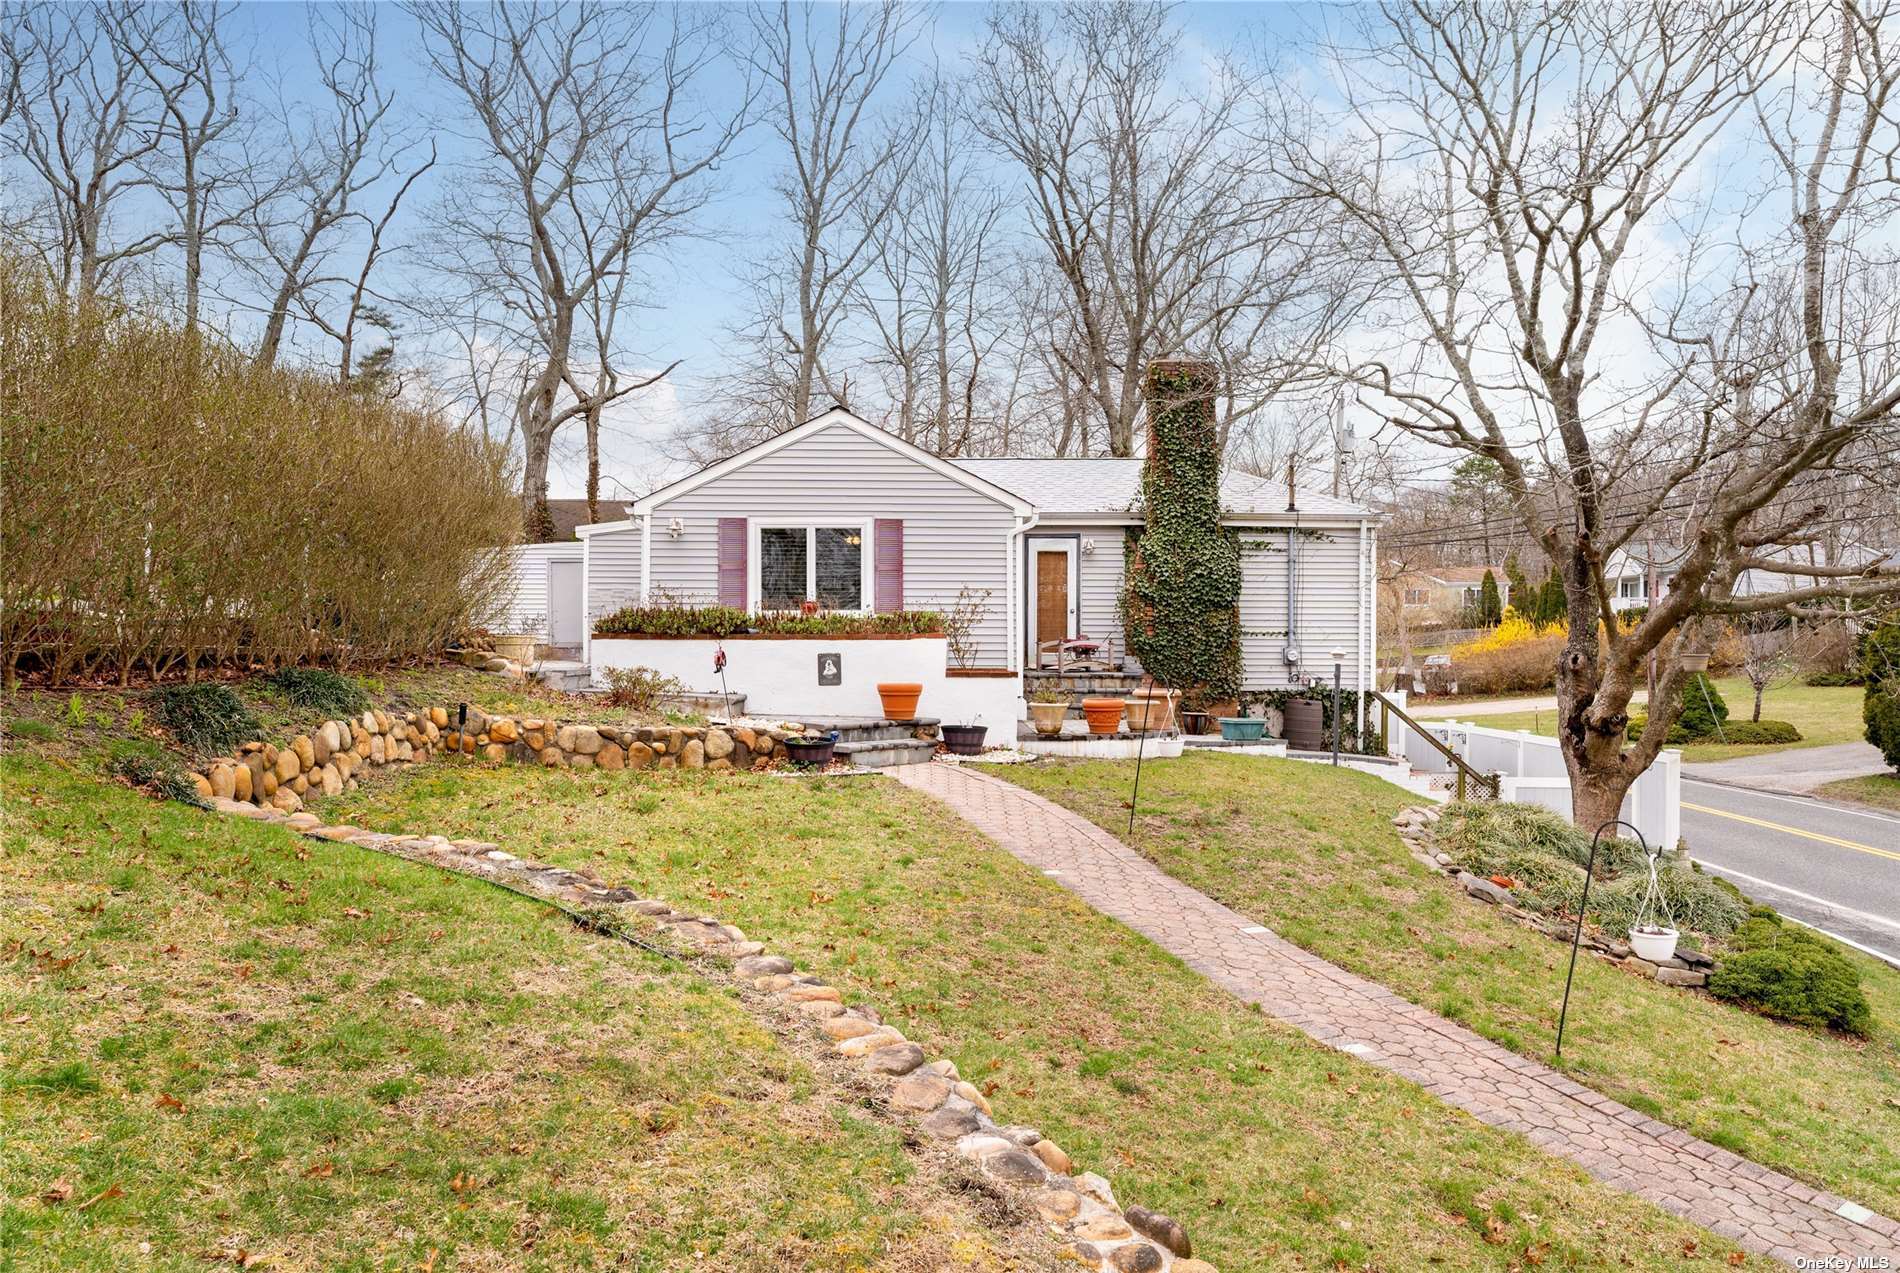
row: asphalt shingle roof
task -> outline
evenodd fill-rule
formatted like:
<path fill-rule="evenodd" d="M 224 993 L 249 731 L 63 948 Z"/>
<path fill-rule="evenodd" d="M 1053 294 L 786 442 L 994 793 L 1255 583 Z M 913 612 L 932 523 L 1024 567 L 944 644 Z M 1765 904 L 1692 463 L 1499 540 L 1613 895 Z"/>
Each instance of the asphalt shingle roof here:
<path fill-rule="evenodd" d="M 995 459 L 969 458 L 950 462 L 1027 500 L 1044 514 L 1130 514 L 1139 510 L 1141 458 L 1030 459 Z M 1229 469 L 1223 473 L 1221 484 L 1223 512 L 1230 516 L 1282 516 L 1286 514 L 1286 488 L 1283 482 Z M 1362 505 L 1301 487 L 1296 494 L 1299 513 L 1315 516 L 1373 517 L 1377 514 Z"/>

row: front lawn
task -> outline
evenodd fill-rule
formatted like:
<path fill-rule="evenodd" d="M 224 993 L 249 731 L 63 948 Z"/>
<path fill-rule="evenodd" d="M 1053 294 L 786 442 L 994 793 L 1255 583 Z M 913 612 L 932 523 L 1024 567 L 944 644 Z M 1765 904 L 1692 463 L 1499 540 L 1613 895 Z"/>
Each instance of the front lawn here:
<path fill-rule="evenodd" d="M 1527 1056 L 1550 1062 L 1569 948 L 1504 920 L 1410 858 L 1388 820 L 1413 798 L 1374 777 L 1293 761 L 1192 752 L 1182 759 L 1144 765 L 1135 847 L 1175 877 L 1277 930 L 1281 935 Z M 1587 956 L 1578 962 L 1563 1062 L 1575 1079 L 1716 1144 L 1893 1215 L 1900 1205 L 1900 971 L 1851 952 L 1876 1018 L 1874 1038 L 1860 1042 L 1781 1025 L 1703 997 L 1658 985 Z M 1123 835 L 1132 768 L 1123 762 L 1014 766 L 999 772 Z"/>
<path fill-rule="evenodd" d="M 146 799 L 68 766 L 14 755 L 0 760 L 0 1245 L 0 1266 L 10 1270 L 207 1269 L 799 1269 L 1007 1267 L 994 1251 L 1024 1249 L 1023 1228 L 989 1229 L 982 1199 L 969 1199 L 847 1088 L 756 1023 L 735 998 L 674 963 L 581 932 L 552 910 L 495 888 L 345 845 L 309 842 L 285 830 Z"/>
<path fill-rule="evenodd" d="M 996 1101 L 999 1119 L 1037 1124 L 1086 1167 L 1109 1176 L 1120 1198 L 1178 1215 L 1201 1253 L 1227 1273 L 1268 1268 L 1679 1268 L 1685 1250 L 1719 1261 L 1731 1246 L 1445 1105 L 1405 1081 L 1326 1048 L 1249 1008 L 961 825 L 926 797 L 876 777 L 813 779 L 697 772 L 625 774 L 439 765 L 319 803 L 322 815 L 380 829 L 482 835 L 521 855 L 589 866 L 606 877 L 735 922 L 855 997 L 869 999 L 933 1054 L 948 1055 Z"/>
<path fill-rule="evenodd" d="M 1900 774 L 1876 774 L 1834 781 L 1820 786 L 1812 794 L 1824 799 L 1832 799 L 1862 804 L 1883 809 L 1900 810 Z"/>
<path fill-rule="evenodd" d="M 1861 740 L 1865 736 L 1861 710 L 1864 691 L 1859 687 L 1816 687 L 1798 683 L 1770 688 L 1764 696 L 1762 717 L 1792 722 L 1802 735 L 1801 742 L 1790 744 L 1732 745 L 1715 742 L 1689 744 L 1681 748 L 1684 760 L 1691 763 L 1723 760 L 1785 750 Z M 1557 718 L 1555 709 L 1543 709 L 1469 717 L 1470 722 L 1497 729 L 1526 730 L 1554 738 Z M 1753 712 L 1753 688 L 1741 677 L 1716 678 L 1713 682 L 1728 706 L 1731 720 L 1746 721 Z M 1436 702 L 1424 705 L 1434 716 L 1459 718 L 1456 712 Z M 1632 710 L 1639 715 L 1644 708 L 1637 704 Z"/>

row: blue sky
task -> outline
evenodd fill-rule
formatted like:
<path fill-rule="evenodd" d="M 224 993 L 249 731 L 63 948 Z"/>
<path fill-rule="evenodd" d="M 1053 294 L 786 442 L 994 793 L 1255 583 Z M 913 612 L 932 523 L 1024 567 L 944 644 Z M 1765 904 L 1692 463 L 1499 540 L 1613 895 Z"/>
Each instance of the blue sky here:
<path fill-rule="evenodd" d="M 637 348 L 653 366 L 684 359 L 672 389 L 651 394 L 644 408 L 625 413 L 610 426 L 608 471 L 625 473 L 635 487 L 660 476 L 666 467 L 652 451 L 653 436 L 693 409 L 722 365 L 722 337 L 746 315 L 734 268 L 743 253 L 756 252 L 775 229 L 778 208 L 769 183 L 780 162 L 770 131 L 758 126 L 743 142 L 739 153 L 723 167 L 722 192 L 703 218 L 704 237 L 672 246 L 639 318 Z M 248 30 L 251 62 L 267 83 L 281 84 L 285 101 L 316 101 L 322 94 L 306 39 L 308 5 L 255 3 L 242 6 L 235 15 Z M 1311 5 L 1201 3 L 1181 6 L 1176 15 L 1190 41 L 1218 51 L 1255 39 L 1274 44 L 1296 33 L 1323 10 Z M 418 127 L 455 105 L 430 78 L 412 21 L 391 3 L 377 6 L 379 48 L 384 82 L 398 94 L 398 114 Z M 979 40 L 987 6 L 971 3 L 937 5 L 932 30 L 911 52 L 909 73 L 924 70 L 933 56 L 952 73 L 963 52 Z M 571 448 L 556 460 L 555 495 L 578 493 L 578 467 Z M 704 84 L 708 94 L 738 93 L 738 71 L 726 66 Z M 423 212 L 428 191 L 420 189 L 402 218 L 413 226 Z M 455 137 L 434 128 L 445 160 L 454 158 Z M 1015 174 L 999 169 L 998 179 L 1014 184 Z"/>

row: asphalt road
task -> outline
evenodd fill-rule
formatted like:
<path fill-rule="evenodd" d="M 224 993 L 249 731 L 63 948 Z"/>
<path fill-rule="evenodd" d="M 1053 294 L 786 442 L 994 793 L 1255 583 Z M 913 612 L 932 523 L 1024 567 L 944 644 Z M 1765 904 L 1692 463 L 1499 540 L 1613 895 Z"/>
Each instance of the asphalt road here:
<path fill-rule="evenodd" d="M 1750 790 L 1686 777 L 1682 781 L 1682 832 L 1694 860 L 1728 878 L 1754 898 L 1900 966 L 1900 817 L 1811 798 Z"/>

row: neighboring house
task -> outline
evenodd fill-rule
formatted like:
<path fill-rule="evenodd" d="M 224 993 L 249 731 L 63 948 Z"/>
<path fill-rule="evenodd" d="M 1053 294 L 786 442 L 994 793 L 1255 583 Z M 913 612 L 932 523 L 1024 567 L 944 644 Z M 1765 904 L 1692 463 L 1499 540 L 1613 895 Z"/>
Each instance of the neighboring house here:
<path fill-rule="evenodd" d="M 1110 650 L 1124 649 L 1119 614 L 1127 546 L 1141 528 L 1139 459 L 942 459 L 838 408 L 628 504 L 625 519 L 578 527 L 586 624 L 629 603 L 665 601 L 788 609 L 808 600 L 832 609 L 950 611 L 962 596 L 982 602 L 968 664 L 1004 675 L 1036 670 L 1047 643 L 1086 635 Z M 1343 681 L 1349 688 L 1373 683 L 1376 514 L 1357 504 L 1302 490 L 1292 501 L 1284 484 L 1230 471 L 1221 484 L 1225 520 L 1243 544 L 1242 629 L 1243 684 L 1254 691 L 1332 678 L 1332 649 L 1343 650 Z M 524 572 L 540 569 L 524 556 Z"/>
<path fill-rule="evenodd" d="M 1735 582 L 1732 593 L 1740 598 L 1826 585 L 1839 577 L 1811 575 L 1798 573 L 1801 566 L 1830 567 L 1851 567 L 1872 572 L 1900 570 L 1900 551 L 1885 547 L 1871 547 L 1859 544 L 1846 544 L 1834 549 L 1832 562 L 1827 552 L 1817 545 L 1792 546 L 1763 550 L 1763 555 L 1772 560 L 1789 563 L 1789 572 L 1753 568 L 1740 572 Z"/>
<path fill-rule="evenodd" d="M 1432 567 L 1396 575 L 1388 586 L 1388 597 L 1404 607 L 1409 623 L 1429 622 L 1451 625 L 1479 604 L 1484 574 L 1490 570 L 1498 587 L 1501 605 L 1511 605 L 1511 584 L 1502 566 Z"/>
<path fill-rule="evenodd" d="M 1618 613 L 1635 608 L 1646 608 L 1668 593 L 1675 577 L 1677 566 L 1687 554 L 1687 548 L 1673 544 L 1636 542 L 1614 549 L 1605 561 L 1604 577 L 1613 610 Z"/>

